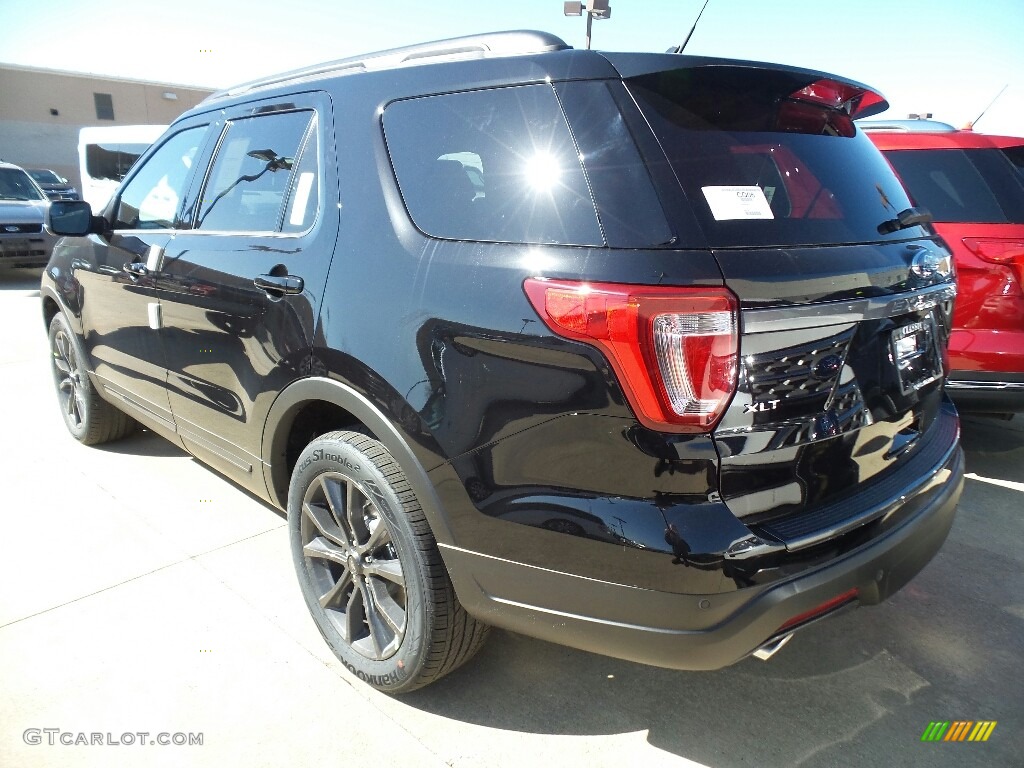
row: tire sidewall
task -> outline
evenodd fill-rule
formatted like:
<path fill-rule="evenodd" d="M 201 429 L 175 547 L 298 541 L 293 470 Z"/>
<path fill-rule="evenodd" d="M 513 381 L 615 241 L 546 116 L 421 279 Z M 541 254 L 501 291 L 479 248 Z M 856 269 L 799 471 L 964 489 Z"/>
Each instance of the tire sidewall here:
<path fill-rule="evenodd" d="M 373 459 L 343 439 L 319 438 L 309 444 L 298 457 L 289 488 L 288 507 L 289 538 L 295 569 L 306 605 L 325 640 L 351 674 L 379 690 L 393 693 L 402 691 L 417 679 L 425 663 L 428 649 L 426 639 L 430 637 L 424 565 L 414 541 L 414 535 L 398 496 Z M 301 531 L 302 505 L 307 490 L 316 479 L 329 471 L 359 483 L 367 491 L 375 487 L 381 492 L 372 496 L 380 514 L 386 521 L 403 570 L 406 594 L 406 632 L 399 649 L 390 657 L 381 661 L 372 660 L 358 653 L 343 640 L 319 604 L 302 550 Z"/>

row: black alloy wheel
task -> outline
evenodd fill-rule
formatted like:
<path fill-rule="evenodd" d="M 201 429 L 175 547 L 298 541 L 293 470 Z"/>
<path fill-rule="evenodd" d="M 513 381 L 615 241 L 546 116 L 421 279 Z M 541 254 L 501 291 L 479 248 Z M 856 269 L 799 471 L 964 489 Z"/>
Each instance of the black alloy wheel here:
<path fill-rule="evenodd" d="M 405 576 L 388 524 L 367 488 L 355 480 L 336 472 L 324 472 L 306 491 L 302 504 L 301 538 L 307 567 L 321 607 L 346 643 L 355 651 L 371 660 L 383 660 L 391 657 L 400 647 L 405 635 L 407 623 L 407 605 Z"/>
<path fill-rule="evenodd" d="M 386 693 L 405 693 L 427 685 L 459 667 L 479 650 L 490 628 L 469 616 L 459 603 L 424 512 L 401 467 L 380 442 L 359 432 L 335 431 L 313 440 L 298 457 L 292 474 L 288 503 L 289 530 L 293 559 L 304 600 L 323 637 L 347 669 L 359 679 Z"/>
<path fill-rule="evenodd" d="M 51 367 L 58 401 L 66 427 L 75 439 L 86 445 L 94 445 L 118 439 L 134 431 L 138 425 L 133 419 L 100 397 L 92 383 L 86 363 L 86 356 L 79 340 L 63 314 L 59 313 L 50 321 L 49 334 L 51 354 Z"/>

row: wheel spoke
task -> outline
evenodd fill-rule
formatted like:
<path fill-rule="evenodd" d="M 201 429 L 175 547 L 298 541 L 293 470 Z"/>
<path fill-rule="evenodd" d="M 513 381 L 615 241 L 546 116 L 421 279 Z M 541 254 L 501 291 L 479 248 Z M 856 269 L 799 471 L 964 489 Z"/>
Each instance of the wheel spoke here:
<path fill-rule="evenodd" d="M 382 520 L 378 517 L 377 522 L 370 531 L 365 543 L 361 545 L 357 545 L 357 549 L 360 554 L 372 554 L 373 552 L 391 541 L 389 530 Z"/>
<path fill-rule="evenodd" d="M 375 576 L 403 587 L 405 586 L 404 574 L 400 562 L 396 559 L 388 560 L 375 560 L 371 563 L 367 563 L 364 567 L 364 572 L 369 575 Z"/>
<path fill-rule="evenodd" d="M 328 560 L 346 567 L 348 566 L 348 555 L 346 551 L 338 547 L 335 543 L 324 537 L 316 537 L 303 547 L 303 553 L 306 558 Z"/>
<path fill-rule="evenodd" d="M 346 491 L 346 499 L 345 508 L 349 529 L 352 533 L 354 544 L 358 546 L 359 542 L 364 540 L 370 535 L 364 520 L 365 507 L 369 502 L 356 483 L 348 481 Z"/>
<path fill-rule="evenodd" d="M 350 550 L 351 546 L 344 531 L 338 525 L 328 510 L 316 504 L 306 501 L 303 505 L 303 510 L 305 514 L 323 536 L 346 551 Z"/>
<path fill-rule="evenodd" d="M 345 514 L 345 503 L 342 493 L 341 482 L 323 475 L 319 479 L 319 483 L 327 503 L 330 514 L 339 530 L 344 534 L 347 540 L 356 543 L 347 525 Z"/>
<path fill-rule="evenodd" d="M 70 366 L 64 357 L 59 352 L 55 350 L 53 358 L 54 360 L 54 364 L 60 373 L 65 376 L 69 376 L 71 372 Z"/>
<path fill-rule="evenodd" d="M 364 625 L 364 592 L 357 583 L 348 600 L 342 621 L 339 626 L 343 639 L 350 644 L 354 644 Z"/>
<path fill-rule="evenodd" d="M 383 657 L 384 651 L 390 641 L 388 624 L 384 617 L 381 609 L 376 602 L 372 587 L 369 583 L 365 582 L 359 586 L 363 594 L 363 603 L 367 626 L 375 657 L 379 659 Z"/>
<path fill-rule="evenodd" d="M 70 377 L 66 377 L 61 380 L 59 384 L 59 389 L 63 392 L 74 393 L 74 381 Z"/>
<path fill-rule="evenodd" d="M 351 573 L 346 569 L 339 578 L 337 582 L 324 594 L 319 597 L 319 602 L 322 608 L 327 609 L 333 607 L 335 602 L 341 597 L 348 588 L 353 586 L 353 581 Z"/>
<path fill-rule="evenodd" d="M 390 646 L 400 644 L 406 621 L 406 610 L 397 603 L 387 590 L 387 586 L 378 579 L 369 579 L 366 583 L 367 593 L 370 598 L 367 614 L 367 623 L 370 628 L 370 633 L 374 638 L 374 646 L 381 655 L 390 650 Z"/>

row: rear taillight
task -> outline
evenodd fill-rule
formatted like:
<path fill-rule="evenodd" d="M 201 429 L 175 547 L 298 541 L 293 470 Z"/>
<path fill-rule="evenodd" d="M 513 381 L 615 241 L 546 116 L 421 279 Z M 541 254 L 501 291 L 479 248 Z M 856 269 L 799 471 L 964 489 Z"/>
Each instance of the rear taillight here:
<path fill-rule="evenodd" d="M 578 282 L 529 278 L 523 288 L 536 311 L 555 334 L 596 346 L 608 359 L 636 416 L 644 425 L 659 431 L 688 432 L 710 431 L 722 415 L 736 389 L 738 350 L 738 305 L 735 296 L 724 288 L 685 288 Z"/>
<path fill-rule="evenodd" d="M 1012 239 L 974 238 L 969 237 L 963 239 L 964 245 L 977 257 L 987 262 L 1005 266 L 1011 269 L 1020 290 L 1024 290 L 1024 242 Z"/>

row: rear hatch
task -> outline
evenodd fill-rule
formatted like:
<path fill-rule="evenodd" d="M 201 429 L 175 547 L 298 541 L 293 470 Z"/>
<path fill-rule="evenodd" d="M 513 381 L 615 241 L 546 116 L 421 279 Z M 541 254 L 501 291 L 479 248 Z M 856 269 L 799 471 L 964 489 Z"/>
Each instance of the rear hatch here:
<path fill-rule="evenodd" d="M 629 72 L 629 62 L 613 59 L 666 157 L 648 161 L 668 167 L 686 196 L 701 237 L 714 253 L 728 288 L 738 297 L 741 309 L 737 392 L 713 432 L 720 459 L 720 496 L 734 513 L 761 534 L 799 550 L 880 515 L 956 446 L 956 415 L 942 407 L 943 358 L 955 292 L 949 254 L 930 228 L 919 225 L 893 228 L 899 213 L 913 207 L 888 164 L 851 120 L 860 112 L 885 106 L 885 101 L 862 86 L 817 73 L 742 64 L 682 65 L 659 71 Z M 675 223 L 684 241 L 691 238 L 684 216 Z"/>

